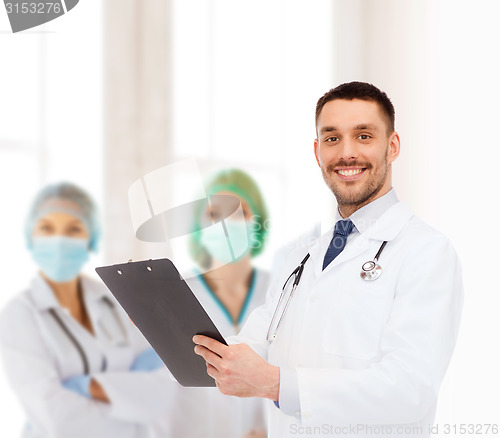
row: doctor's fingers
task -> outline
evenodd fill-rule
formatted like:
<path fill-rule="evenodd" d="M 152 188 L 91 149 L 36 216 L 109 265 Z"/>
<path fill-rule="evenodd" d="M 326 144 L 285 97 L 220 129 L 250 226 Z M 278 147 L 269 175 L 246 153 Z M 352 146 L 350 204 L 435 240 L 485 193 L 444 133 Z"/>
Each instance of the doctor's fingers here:
<path fill-rule="evenodd" d="M 207 363 L 207 374 L 215 379 L 216 386 L 223 395 L 229 395 L 238 396 L 237 387 L 234 383 L 233 379 L 229 379 L 221 373 L 215 368 L 211 365 Z"/>
<path fill-rule="evenodd" d="M 205 347 L 200 345 L 196 345 L 194 349 L 194 352 L 199 355 L 203 357 L 207 363 L 213 366 L 218 370 L 219 370 L 224 367 L 223 366 L 223 359 L 218 355 L 209 349 Z"/>
<path fill-rule="evenodd" d="M 193 342 L 206 348 L 212 351 L 222 357 L 229 347 L 209 337 L 201 335 L 197 335 L 193 337 Z"/>
<path fill-rule="evenodd" d="M 206 362 L 207 372 L 208 375 L 214 379 L 217 387 L 219 387 L 220 383 L 219 378 L 220 374 L 216 368 L 212 365 L 210 363 Z"/>

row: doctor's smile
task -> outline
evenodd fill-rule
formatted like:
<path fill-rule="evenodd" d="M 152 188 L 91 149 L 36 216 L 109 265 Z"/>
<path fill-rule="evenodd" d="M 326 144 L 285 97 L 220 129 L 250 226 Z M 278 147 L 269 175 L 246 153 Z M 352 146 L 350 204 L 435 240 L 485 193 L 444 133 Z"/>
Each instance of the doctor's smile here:
<path fill-rule="evenodd" d="M 366 168 L 359 168 L 351 169 L 353 168 L 349 169 L 339 169 L 335 170 L 335 172 L 342 176 L 346 178 L 350 177 L 354 177 L 360 174 L 366 170 Z"/>
<path fill-rule="evenodd" d="M 343 181 L 355 181 L 359 180 L 368 168 L 371 168 L 371 166 L 365 165 L 362 167 L 358 167 L 352 166 L 348 167 L 344 167 L 328 166 L 328 173 L 333 173 L 337 174 L 339 178 Z"/>

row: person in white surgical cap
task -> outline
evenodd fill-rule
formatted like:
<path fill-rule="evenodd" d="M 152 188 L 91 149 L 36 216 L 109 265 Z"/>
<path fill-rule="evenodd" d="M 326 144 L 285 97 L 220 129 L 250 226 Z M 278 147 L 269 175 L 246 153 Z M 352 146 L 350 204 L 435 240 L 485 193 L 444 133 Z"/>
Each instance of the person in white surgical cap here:
<path fill-rule="evenodd" d="M 95 203 L 82 189 L 71 183 L 60 183 L 47 186 L 39 192 L 34 201 L 25 226 L 27 245 L 40 269 L 28 288 L 12 300 L 3 310 L 0 316 L 0 347 L 4 368 L 11 386 L 25 410 L 27 421 L 22 433 L 25 438 L 151 437 L 151 425 L 155 418 L 168 407 L 168 399 L 159 389 L 161 382 L 169 378 L 166 368 L 102 283 L 81 274 L 82 267 L 88 259 L 90 251 L 96 251 L 100 233 Z"/>
<path fill-rule="evenodd" d="M 269 274 L 265 271 L 252 266 L 252 258 L 261 253 L 264 247 L 268 230 L 268 212 L 261 193 L 255 181 L 246 173 L 238 169 L 225 169 L 212 176 L 205 185 L 205 189 L 211 200 L 209 208 L 195 214 L 190 251 L 199 268 L 190 276 L 184 276 L 188 284 L 223 336 L 227 337 L 237 334 L 251 312 L 264 303 L 269 281 Z M 158 438 L 223 438 L 266 437 L 265 405 L 261 399 L 255 398 L 241 399 L 223 396 L 216 388 L 185 388 L 173 381 L 169 392 L 173 398 L 169 411 L 158 421 L 156 429 Z M 227 232 L 233 252 L 228 252 L 228 242 L 222 233 L 221 220 Z M 241 207 L 233 214 L 234 200 Z"/>

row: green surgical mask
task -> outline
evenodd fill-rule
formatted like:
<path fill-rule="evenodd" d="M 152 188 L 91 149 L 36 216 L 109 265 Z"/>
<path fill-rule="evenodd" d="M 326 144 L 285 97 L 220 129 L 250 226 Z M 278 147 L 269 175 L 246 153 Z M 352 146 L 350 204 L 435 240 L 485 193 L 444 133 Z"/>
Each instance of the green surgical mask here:
<path fill-rule="evenodd" d="M 234 262 L 242 258 L 250 252 L 252 248 L 254 229 L 254 224 L 245 221 L 231 220 L 224 221 L 229 238 L 227 238 L 220 222 L 202 229 L 201 234 L 200 243 L 209 253 L 217 261 L 225 264 Z"/>

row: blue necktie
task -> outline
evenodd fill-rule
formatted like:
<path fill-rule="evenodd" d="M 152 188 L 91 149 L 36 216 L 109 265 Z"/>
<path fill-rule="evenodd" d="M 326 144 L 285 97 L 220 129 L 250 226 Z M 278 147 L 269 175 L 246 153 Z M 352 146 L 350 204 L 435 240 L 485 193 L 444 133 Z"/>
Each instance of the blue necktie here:
<path fill-rule="evenodd" d="M 353 228 L 353 224 L 350 219 L 338 221 L 335 225 L 333 237 L 326 252 L 324 259 L 323 266 L 323 270 L 342 252 L 345 247 L 347 240 L 348 235 L 350 234 Z"/>

